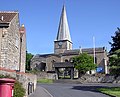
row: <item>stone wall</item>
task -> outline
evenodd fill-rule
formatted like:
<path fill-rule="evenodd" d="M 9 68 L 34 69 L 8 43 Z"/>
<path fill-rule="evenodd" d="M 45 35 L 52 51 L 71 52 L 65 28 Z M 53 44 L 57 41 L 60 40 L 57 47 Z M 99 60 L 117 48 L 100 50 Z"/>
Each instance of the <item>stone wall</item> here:
<path fill-rule="evenodd" d="M 16 16 L 12 19 L 10 24 L 8 28 L 0 28 L 2 29 L 1 32 L 2 30 L 1 34 L 2 33 L 1 41 L 0 45 L 1 43 L 1 58 L 0 63 L 1 61 L 1 65 L 0 67 L 3 67 L 7 69 L 17 70 L 19 65 L 19 60 L 18 62 L 19 58 L 19 43 L 18 45 L 19 39 L 19 27 L 17 22 L 18 20 L 18 14 L 16 14 Z"/>
<path fill-rule="evenodd" d="M 103 75 L 105 74 L 101 75 L 86 75 L 82 76 L 79 80 L 78 78 L 79 82 L 84 83 L 120 83 L 120 76 L 117 77 L 109 75 Z"/>
<path fill-rule="evenodd" d="M 26 91 L 26 95 L 24 96 L 28 96 L 28 85 L 29 83 L 33 83 L 33 90 L 37 89 L 36 88 L 37 80 L 37 76 L 36 75 L 28 74 L 29 73 L 16 72 L 16 71 L 3 68 L 0 68 L 0 75 L 8 75 L 14 78 L 20 82 L 20 84 L 21 82 Z M 33 92 L 33 91 L 32 90 L 32 92 Z"/>
<path fill-rule="evenodd" d="M 46 71 L 54 71 L 54 69 L 53 62 L 56 61 L 54 62 L 58 61 L 56 62 L 61 62 L 61 58 L 60 58 L 57 56 L 50 56 L 46 58 L 46 69 L 47 67 Z"/>
<path fill-rule="evenodd" d="M 40 79 L 52 79 L 57 80 L 58 78 L 57 74 L 55 73 L 50 73 L 42 72 L 38 72 L 37 74 L 37 78 Z"/>
<path fill-rule="evenodd" d="M 19 66 L 20 62 L 19 63 L 20 51 L 20 40 L 19 25 L 19 18 L 18 14 L 19 16 L 18 12 L 11 12 L 11 13 L 15 13 L 16 14 L 10 22 L 8 27 L 4 28 L 6 27 L 1 27 L 0 30 L 1 28 L 0 33 L 2 34 L 0 44 L 1 48 L 0 46 L 1 49 L 0 50 L 1 55 L 0 56 L 1 57 L 0 62 L 0 67 L 7 68 L 5 69 L 19 70 Z M 6 15 L 8 15 L 8 18 L 10 13 L 8 12 L 6 12 Z M 25 72 L 25 67 L 24 70 Z"/>
<path fill-rule="evenodd" d="M 20 27 L 19 18 L 19 14 L 18 12 L 10 11 L 12 12 L 7 11 L 9 12 L 5 11 L 7 12 L 3 12 L 1 13 L 6 13 L 6 16 L 4 16 L 12 19 L 8 22 L 10 22 L 8 26 L 6 27 L 1 26 L 0 29 L 0 54 L 1 52 L 0 57 L 0 67 L 13 70 L 20 70 L 21 72 L 25 72 L 25 68 L 26 56 L 26 34 L 25 32 L 22 38 L 22 42 L 21 46 L 20 45 L 20 30 L 18 30 L 22 27 Z M 11 18 L 11 14 L 15 13 L 13 14 L 16 14 Z M 5 20 L 8 24 L 7 19 L 8 18 L 5 18 L 4 22 Z M 20 47 L 21 47 L 21 55 L 20 52 Z M 21 56 L 21 62 L 20 59 L 20 54 Z M 21 68 L 19 67 L 21 64 Z"/>
<path fill-rule="evenodd" d="M 96 59 L 96 63 L 98 66 L 96 67 L 102 67 L 103 70 L 102 71 L 103 73 L 108 74 L 108 69 L 107 71 L 108 67 L 107 69 L 108 61 L 107 53 L 104 49 L 103 52 L 96 52 L 95 55 Z M 94 57 L 94 53 L 89 54 Z"/>
<path fill-rule="evenodd" d="M 22 25 L 20 28 L 20 33 L 24 33 L 23 34 L 21 38 L 22 39 L 20 44 L 21 46 L 21 63 L 20 61 L 21 65 L 21 69 L 20 67 L 21 71 L 21 72 L 25 72 L 25 68 L 26 60 L 26 30 L 23 24 Z"/>
<path fill-rule="evenodd" d="M 5 59 L 3 59 L 7 61 L 7 62 L 4 67 L 7 69 L 18 70 L 19 66 L 19 60 L 18 62 L 19 58 L 19 27 L 18 20 L 19 22 L 18 18 L 19 20 L 18 16 L 18 12 L 15 17 L 11 20 L 11 24 L 10 22 L 8 29 L 7 27 L 7 35 L 6 33 L 7 37 L 6 35 L 7 44 L 6 42 L 7 47 L 6 47 L 8 50 L 6 54 L 7 56 L 7 60 Z M 7 65 L 9 66 L 6 66 Z"/>

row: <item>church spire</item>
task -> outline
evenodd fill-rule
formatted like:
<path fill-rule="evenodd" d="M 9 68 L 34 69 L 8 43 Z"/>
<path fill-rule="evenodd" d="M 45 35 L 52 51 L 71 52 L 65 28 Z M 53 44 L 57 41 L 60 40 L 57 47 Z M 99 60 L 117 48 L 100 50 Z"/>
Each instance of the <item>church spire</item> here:
<path fill-rule="evenodd" d="M 68 23 L 67 18 L 65 6 L 63 5 L 62 11 L 60 19 L 59 27 L 56 40 L 54 42 L 54 53 L 58 54 L 56 53 L 60 54 L 58 53 L 64 53 L 65 50 L 71 50 L 72 48 L 72 43 L 70 35 Z"/>
<path fill-rule="evenodd" d="M 71 42 L 71 39 L 69 29 L 67 18 L 65 5 L 63 5 L 62 12 L 60 19 L 59 27 L 56 40 L 58 41 L 63 40 L 67 40 Z"/>

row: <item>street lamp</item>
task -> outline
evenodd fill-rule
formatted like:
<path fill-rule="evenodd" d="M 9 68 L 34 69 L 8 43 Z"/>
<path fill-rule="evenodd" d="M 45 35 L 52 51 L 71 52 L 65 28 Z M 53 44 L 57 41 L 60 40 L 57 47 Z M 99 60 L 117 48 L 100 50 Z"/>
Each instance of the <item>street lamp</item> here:
<path fill-rule="evenodd" d="M 19 30 L 20 32 L 20 51 L 19 64 L 19 72 L 21 71 L 21 67 L 22 59 L 21 61 L 22 49 L 22 40 L 24 39 L 22 39 L 25 32 L 25 28 L 23 24 L 22 25 Z"/>

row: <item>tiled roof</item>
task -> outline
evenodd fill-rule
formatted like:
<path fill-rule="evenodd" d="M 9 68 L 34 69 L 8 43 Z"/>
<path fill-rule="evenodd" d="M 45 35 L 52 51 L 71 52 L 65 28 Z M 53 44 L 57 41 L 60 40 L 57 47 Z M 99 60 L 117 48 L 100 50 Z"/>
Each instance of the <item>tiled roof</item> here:
<path fill-rule="evenodd" d="M 75 49 L 71 50 L 64 50 L 66 51 L 62 54 L 65 55 L 78 55 L 79 53 L 79 49 Z"/>
<path fill-rule="evenodd" d="M 44 54 L 40 55 L 42 54 L 38 54 L 33 57 L 34 58 L 38 58 L 42 57 L 46 58 L 50 56 L 54 56 L 59 57 L 61 56 L 57 54 Z"/>
<path fill-rule="evenodd" d="M 11 21 L 15 16 L 18 12 L 12 11 L 0 11 L 0 23 L 7 23 L 11 22 Z"/>
<path fill-rule="evenodd" d="M 60 54 L 44 54 L 42 55 L 38 54 L 33 57 L 33 59 L 36 58 L 40 58 L 41 57 L 46 58 L 52 56 L 60 57 L 63 56 L 75 55 L 79 55 L 80 51 L 80 49 L 75 49 L 71 50 L 65 50 L 65 52 Z M 82 53 L 94 54 L 93 53 L 93 48 L 84 48 L 83 50 L 82 48 Z M 104 47 L 97 47 L 96 49 L 95 47 L 95 52 L 98 53 L 102 53 L 106 50 L 105 49 Z"/>
<path fill-rule="evenodd" d="M 74 64 L 70 62 L 54 62 L 54 67 L 62 68 L 67 67 L 74 67 Z"/>
<path fill-rule="evenodd" d="M 97 53 L 104 52 L 105 51 L 105 47 L 98 47 L 96 48 L 95 49 L 96 54 Z M 85 48 L 87 49 L 83 49 L 83 52 L 89 53 L 93 53 L 94 49 L 95 48 Z"/>
<path fill-rule="evenodd" d="M 80 52 L 80 49 L 76 49 L 72 50 L 66 50 L 64 53 L 64 55 L 69 55 L 67 54 L 74 55 L 81 53 Z M 93 48 L 83 48 L 85 49 L 81 49 L 82 52 L 84 53 L 88 53 L 89 54 L 93 53 Z M 105 51 L 105 48 L 103 47 L 97 47 L 99 48 L 95 48 L 95 52 L 97 53 L 101 53 Z"/>

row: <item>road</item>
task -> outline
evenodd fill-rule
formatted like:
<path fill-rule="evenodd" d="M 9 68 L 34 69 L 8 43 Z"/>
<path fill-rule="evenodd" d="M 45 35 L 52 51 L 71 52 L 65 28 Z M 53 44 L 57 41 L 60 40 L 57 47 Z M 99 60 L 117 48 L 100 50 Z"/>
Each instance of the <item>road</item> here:
<path fill-rule="evenodd" d="M 47 90 L 49 93 L 50 94 L 49 97 L 110 97 L 110 96 L 100 93 L 96 90 L 96 88 L 107 87 L 111 87 L 116 85 L 110 84 L 68 84 L 64 83 L 66 84 L 59 83 L 55 83 L 53 84 L 38 84 L 37 87 L 42 87 L 46 90 L 45 91 Z M 41 96 L 37 95 L 39 96 L 33 96 L 36 97 L 43 97 Z M 41 92 L 40 90 L 39 92 Z"/>

